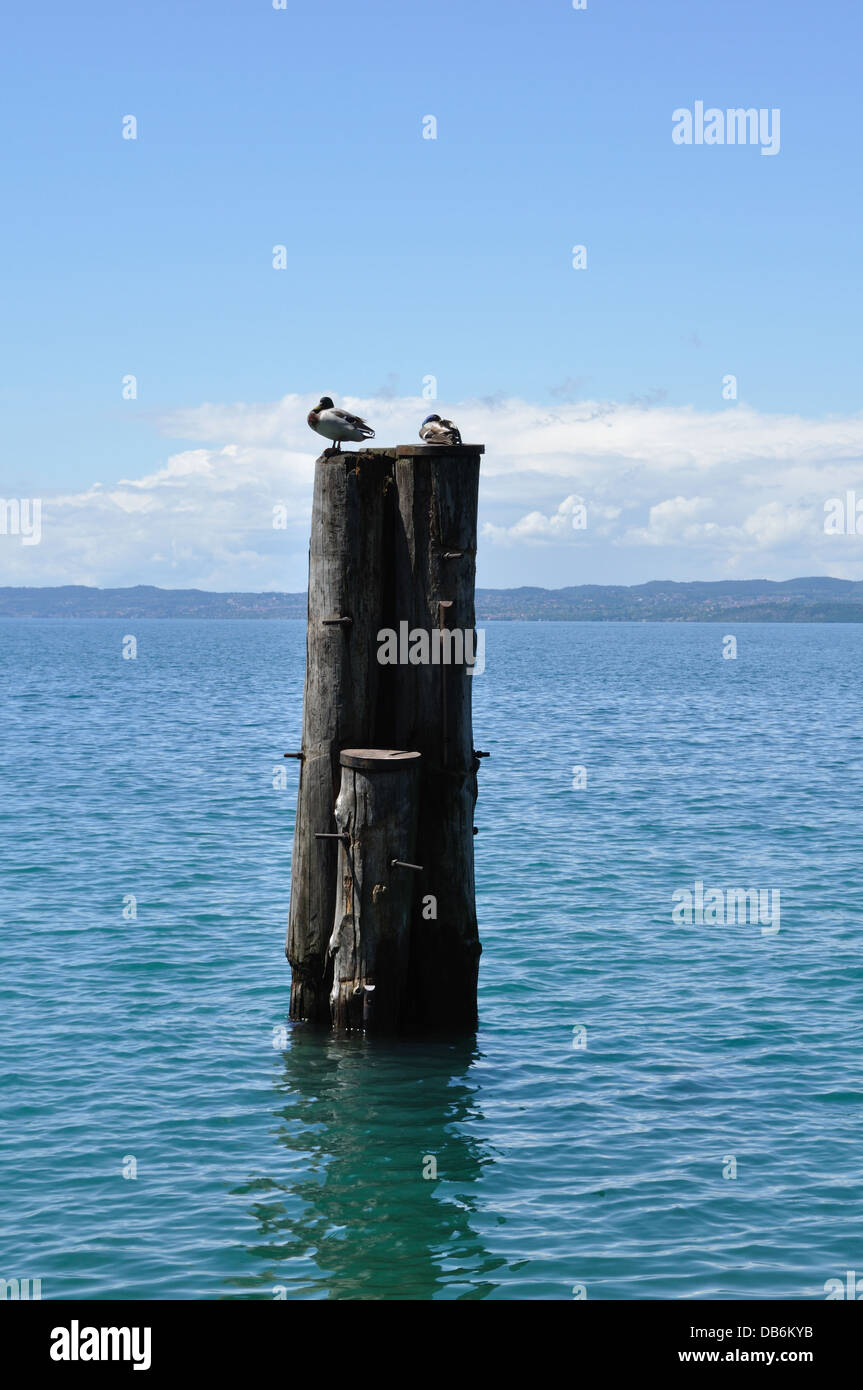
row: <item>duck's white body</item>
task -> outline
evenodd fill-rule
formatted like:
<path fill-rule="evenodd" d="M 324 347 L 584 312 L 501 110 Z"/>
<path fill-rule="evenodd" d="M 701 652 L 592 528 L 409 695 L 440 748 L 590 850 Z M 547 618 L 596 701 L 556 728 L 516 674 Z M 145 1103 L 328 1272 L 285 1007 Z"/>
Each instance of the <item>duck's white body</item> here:
<path fill-rule="evenodd" d="M 319 412 L 313 427 L 320 434 L 333 441 L 342 442 L 357 442 L 374 437 L 374 431 L 361 420 L 337 408 Z"/>

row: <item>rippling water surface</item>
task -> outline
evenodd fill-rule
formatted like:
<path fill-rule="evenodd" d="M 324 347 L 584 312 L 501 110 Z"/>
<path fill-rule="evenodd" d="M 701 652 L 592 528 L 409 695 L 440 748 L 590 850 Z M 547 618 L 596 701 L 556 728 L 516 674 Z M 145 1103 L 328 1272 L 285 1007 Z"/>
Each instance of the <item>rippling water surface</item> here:
<path fill-rule="evenodd" d="M 824 1298 L 824 1280 L 863 1268 L 861 1130 L 863 1096 L 860 825 L 863 818 L 862 627 L 740 625 L 737 660 L 721 659 L 723 629 L 714 625 L 488 624 L 486 673 L 474 681 L 476 743 L 493 751 L 481 771 L 476 852 L 482 953 L 479 1033 L 460 1044 L 335 1041 L 287 1020 L 289 978 L 283 952 L 297 774 L 280 755 L 299 746 L 304 648 L 303 622 L 134 621 L 138 659 L 120 657 L 128 623 L 0 621 L 0 1045 L 0 1278 L 41 1278 L 43 1298 L 570 1298 L 580 1284 L 591 1298 Z M 780 890 L 780 931 L 748 924 L 676 925 L 671 894 L 693 884 Z M 573 766 L 587 768 L 587 788 L 573 790 Z"/>

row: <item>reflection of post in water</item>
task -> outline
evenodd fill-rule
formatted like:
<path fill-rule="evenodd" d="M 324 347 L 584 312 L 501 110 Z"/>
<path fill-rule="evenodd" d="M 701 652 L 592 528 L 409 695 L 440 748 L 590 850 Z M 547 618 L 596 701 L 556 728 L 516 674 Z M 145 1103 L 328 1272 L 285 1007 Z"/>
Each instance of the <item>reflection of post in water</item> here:
<path fill-rule="evenodd" d="M 477 1055 L 474 1040 L 414 1045 L 357 1038 L 323 1040 L 318 1030 L 293 1029 L 277 1088 L 281 1097 L 276 1113 L 280 1148 L 269 1160 L 273 1176 L 253 1181 L 243 1190 L 255 1196 L 250 1211 L 260 1225 L 260 1239 L 248 1252 L 256 1261 L 255 1272 L 232 1281 L 237 1291 L 273 1297 L 276 1287 L 285 1287 L 287 1299 L 319 1298 L 428 1299 L 447 1288 L 443 1296 L 482 1299 L 493 1286 L 487 1277 L 505 1262 L 490 1256 L 469 1223 L 475 1200 L 471 1190 L 490 1157 L 467 1127 L 479 1119 L 469 1070 Z M 445 1271 L 455 1267 L 461 1272 L 456 1286 Z M 423 1172 L 432 1170 L 436 1160 L 437 1180 L 424 1178 Z"/>

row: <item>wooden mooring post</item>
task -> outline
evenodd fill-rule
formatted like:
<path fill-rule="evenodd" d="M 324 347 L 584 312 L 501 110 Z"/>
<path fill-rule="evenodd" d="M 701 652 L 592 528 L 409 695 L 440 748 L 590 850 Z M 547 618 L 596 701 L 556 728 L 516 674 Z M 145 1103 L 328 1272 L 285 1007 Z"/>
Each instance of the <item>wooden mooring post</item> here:
<path fill-rule="evenodd" d="M 481 445 L 417 446 L 323 454 L 316 462 L 310 553 L 306 672 L 300 773 L 286 954 L 292 969 L 290 1018 L 379 1032 L 471 1029 L 475 1024 L 479 947 L 474 888 L 474 814 L 480 761 L 472 745 L 471 670 L 478 670 L 474 604 L 478 487 Z"/>
<path fill-rule="evenodd" d="M 419 753 L 390 750 L 353 749 L 341 752 L 341 785 L 334 816 L 340 833 L 334 926 L 328 952 L 333 958 L 333 981 L 330 994 L 331 1019 L 335 1030 L 342 1031 L 364 1027 L 373 1031 L 396 1032 L 406 1005 L 413 892 L 412 874 L 422 867 L 414 864 L 419 798 Z"/>

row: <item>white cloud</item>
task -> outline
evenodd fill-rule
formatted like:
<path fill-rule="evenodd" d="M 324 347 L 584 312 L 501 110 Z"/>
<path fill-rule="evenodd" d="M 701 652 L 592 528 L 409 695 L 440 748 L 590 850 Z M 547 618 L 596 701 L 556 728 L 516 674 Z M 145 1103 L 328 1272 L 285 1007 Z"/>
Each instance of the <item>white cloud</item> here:
<path fill-rule="evenodd" d="M 516 544 L 523 542 L 544 544 L 551 543 L 565 544 L 576 543 L 587 528 L 587 500 L 579 494 L 569 494 L 550 516 L 535 509 L 509 526 L 496 525 L 491 522 L 482 523 L 481 536 L 499 544 Z M 610 528 L 608 523 L 620 515 L 621 508 L 594 503 L 590 510 L 590 524 L 602 535 L 608 534 Z"/>
<path fill-rule="evenodd" d="M 620 539 L 621 543 L 662 546 L 682 543 L 690 545 L 718 539 L 728 528 L 722 528 L 715 522 L 697 519 L 710 513 L 714 506 L 712 499 L 699 497 L 688 498 L 678 495 L 650 507 L 647 527 L 634 527 L 625 532 Z"/>
<path fill-rule="evenodd" d="M 824 536 L 823 501 L 856 485 L 863 498 L 863 415 L 819 418 L 761 413 L 743 404 L 712 412 L 668 406 L 593 402 L 540 406 L 517 400 L 442 404 L 437 408 L 456 419 L 466 440 L 483 441 L 479 578 L 483 584 L 630 582 L 656 577 L 707 578 L 744 572 L 775 579 L 814 572 L 860 577 L 863 566 L 863 538 Z M 102 585 L 152 583 L 173 587 L 301 589 L 305 586 L 313 467 L 319 444 L 304 420 L 314 397 L 292 395 L 272 404 L 203 405 L 175 412 L 160 423 L 166 434 L 189 442 L 189 447 L 160 460 L 154 447 L 154 467 L 139 478 L 110 479 L 73 494 L 43 494 L 42 543 L 24 547 L 17 536 L 0 536 L 0 583 L 89 583 Z M 338 403 L 371 419 L 380 445 L 413 440 L 430 403 L 420 398 L 344 399 Z M 573 511 L 582 499 L 587 509 L 587 530 L 573 529 Z M 273 529 L 273 508 L 280 503 L 287 509 L 288 529 Z"/>

